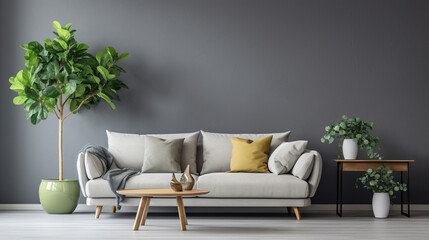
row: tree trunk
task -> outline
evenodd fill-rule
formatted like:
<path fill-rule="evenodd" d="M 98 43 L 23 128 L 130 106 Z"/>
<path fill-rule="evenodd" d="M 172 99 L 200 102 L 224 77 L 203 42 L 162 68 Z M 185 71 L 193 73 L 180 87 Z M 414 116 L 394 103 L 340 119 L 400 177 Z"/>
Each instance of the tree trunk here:
<path fill-rule="evenodd" d="M 63 179 L 63 152 L 62 143 L 63 137 L 62 139 L 63 127 L 63 107 L 62 98 L 62 94 L 60 94 L 59 97 L 59 180 L 62 181 Z"/>
<path fill-rule="evenodd" d="M 63 179 L 63 157 L 62 144 L 62 140 L 63 124 L 63 120 L 61 119 L 59 119 L 59 180 L 62 181 Z"/>

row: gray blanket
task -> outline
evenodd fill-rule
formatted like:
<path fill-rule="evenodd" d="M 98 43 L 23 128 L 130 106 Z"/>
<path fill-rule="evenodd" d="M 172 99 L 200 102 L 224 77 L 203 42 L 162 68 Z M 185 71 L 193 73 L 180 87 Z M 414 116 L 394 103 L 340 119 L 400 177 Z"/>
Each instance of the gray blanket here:
<path fill-rule="evenodd" d="M 112 155 L 108 151 L 108 150 L 101 146 L 93 145 L 87 145 L 79 152 L 88 152 L 94 155 L 99 159 L 100 159 L 104 167 L 105 173 L 100 178 L 107 180 L 109 184 L 111 191 L 115 194 L 116 198 L 116 206 L 119 211 L 121 207 L 119 203 L 125 199 L 125 196 L 117 193 L 116 191 L 125 188 L 126 181 L 133 175 L 138 173 L 138 171 L 131 169 L 126 168 L 122 169 L 118 168 L 116 164 L 113 160 Z"/>

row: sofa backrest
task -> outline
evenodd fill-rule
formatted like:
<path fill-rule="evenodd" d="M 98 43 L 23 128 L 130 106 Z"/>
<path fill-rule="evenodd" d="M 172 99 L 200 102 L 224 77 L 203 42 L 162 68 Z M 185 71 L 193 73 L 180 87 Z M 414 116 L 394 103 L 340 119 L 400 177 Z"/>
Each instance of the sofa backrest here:
<path fill-rule="evenodd" d="M 144 154 L 145 150 L 144 135 L 137 134 L 115 133 L 117 132 L 106 131 L 108 139 L 108 150 L 112 155 L 116 164 L 121 168 L 129 168 L 141 171 L 143 164 Z M 190 170 L 192 174 L 197 174 L 197 167 L 196 158 L 197 144 L 200 133 L 199 131 L 197 132 L 189 133 L 167 134 L 147 134 L 147 135 L 170 140 L 171 139 L 183 138 L 185 139 L 183 144 L 181 166 L 181 170 L 184 171 L 187 165 L 190 164 Z"/>
<path fill-rule="evenodd" d="M 231 137 L 239 137 L 239 138 L 255 140 L 271 135 L 273 135 L 270 147 L 270 154 L 282 143 L 287 141 L 290 134 L 290 131 L 279 133 L 253 134 L 236 134 L 214 133 L 206 132 L 201 130 L 202 136 L 202 143 L 203 147 L 202 154 L 202 162 L 201 174 L 205 174 L 215 172 L 225 172 L 230 170 L 230 163 L 232 151 Z"/>

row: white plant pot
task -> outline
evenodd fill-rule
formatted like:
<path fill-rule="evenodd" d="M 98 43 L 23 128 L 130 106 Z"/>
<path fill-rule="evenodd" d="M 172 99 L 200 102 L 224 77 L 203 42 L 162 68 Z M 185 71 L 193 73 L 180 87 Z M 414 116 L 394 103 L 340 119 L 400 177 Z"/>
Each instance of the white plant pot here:
<path fill-rule="evenodd" d="M 388 193 L 375 193 L 373 194 L 372 205 L 373 211 L 375 218 L 387 218 L 389 214 L 390 208 L 390 198 Z"/>
<path fill-rule="evenodd" d="M 358 144 L 352 139 L 345 139 L 343 140 L 343 144 L 342 146 L 344 159 L 346 159 L 353 160 L 357 158 L 358 150 Z"/>

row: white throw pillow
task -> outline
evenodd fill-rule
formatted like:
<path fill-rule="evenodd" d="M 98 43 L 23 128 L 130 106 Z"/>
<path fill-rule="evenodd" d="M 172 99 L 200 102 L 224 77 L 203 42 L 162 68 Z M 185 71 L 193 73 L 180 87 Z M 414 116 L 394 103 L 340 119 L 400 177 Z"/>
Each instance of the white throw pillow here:
<path fill-rule="evenodd" d="M 114 160 L 119 168 L 129 168 L 140 171 L 142 167 L 143 163 L 144 149 L 144 135 L 134 134 L 128 134 L 106 131 L 108 139 L 108 150 L 111 154 L 113 156 Z"/>
<path fill-rule="evenodd" d="M 295 163 L 299 157 L 305 150 L 309 141 L 294 141 L 292 142 L 286 142 L 277 147 L 274 151 L 270 156 L 268 162 L 269 171 L 278 175 L 287 173 L 294 167 Z"/>
<path fill-rule="evenodd" d="M 299 178 L 303 180 L 307 180 L 310 175 L 313 168 L 314 162 L 314 154 L 309 152 L 304 152 L 298 159 L 293 169 L 292 168 L 292 173 L 294 176 Z"/>
<path fill-rule="evenodd" d="M 88 152 L 86 152 L 85 155 L 85 168 L 88 178 L 92 180 L 100 177 L 104 174 L 106 170 L 105 168 L 106 168 L 103 163 L 99 158 L 92 154 Z"/>
<path fill-rule="evenodd" d="M 290 131 L 281 133 L 253 134 L 235 134 L 213 133 L 209 132 L 201 131 L 203 139 L 203 164 L 201 174 L 205 174 L 215 172 L 223 172 L 230 171 L 230 162 L 232 154 L 232 148 L 231 137 L 236 137 L 246 139 L 256 140 L 270 135 L 274 135 L 273 136 L 270 147 L 270 153 L 274 151 L 282 142 L 287 142 L 289 137 Z"/>
<path fill-rule="evenodd" d="M 130 168 L 139 171 L 141 170 L 143 165 L 145 148 L 144 145 L 146 135 L 118 133 L 113 132 L 106 130 L 108 141 L 108 150 L 112 155 L 119 168 Z M 197 168 L 196 159 L 198 138 L 201 132 L 188 133 L 168 134 L 147 134 L 147 136 L 152 136 L 168 140 L 183 138 L 185 139 L 183 145 L 181 163 L 180 161 L 181 170 L 184 171 L 187 165 L 190 165 L 190 172 L 193 174 L 197 174 Z"/>

